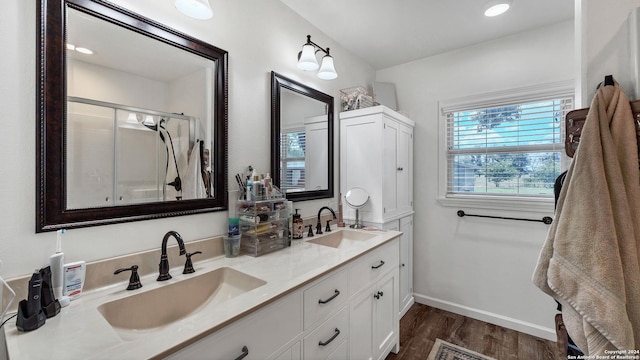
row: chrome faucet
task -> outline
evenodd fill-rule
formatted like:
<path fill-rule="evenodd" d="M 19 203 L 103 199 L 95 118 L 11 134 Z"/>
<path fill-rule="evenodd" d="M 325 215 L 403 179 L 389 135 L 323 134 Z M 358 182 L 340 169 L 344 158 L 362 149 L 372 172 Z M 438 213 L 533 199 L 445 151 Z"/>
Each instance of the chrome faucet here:
<path fill-rule="evenodd" d="M 319 209 L 317 217 L 316 234 L 323 234 L 322 229 L 321 220 L 321 214 L 323 210 L 328 210 L 330 211 L 335 221 L 337 218 L 335 213 L 334 210 L 327 206 L 323 206 L 323 207 Z M 325 232 L 330 232 L 331 230 L 330 225 L 330 221 L 331 220 L 327 221 Z"/>
<path fill-rule="evenodd" d="M 159 275 L 156 281 L 163 281 L 171 279 L 172 277 L 169 273 L 169 265 L 167 253 L 167 243 L 170 236 L 173 236 L 176 240 L 178 244 L 180 251 L 180 255 L 185 255 L 186 251 L 183 240 L 179 234 L 175 231 L 168 231 L 165 235 L 162 241 L 162 250 L 159 267 Z"/>

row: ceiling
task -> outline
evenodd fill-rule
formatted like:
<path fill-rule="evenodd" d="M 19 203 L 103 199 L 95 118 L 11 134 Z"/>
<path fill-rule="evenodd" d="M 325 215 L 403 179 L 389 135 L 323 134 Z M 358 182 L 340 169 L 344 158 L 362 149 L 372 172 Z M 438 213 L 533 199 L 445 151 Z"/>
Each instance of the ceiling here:
<path fill-rule="evenodd" d="M 487 0 L 306 0 L 280 0 L 286 5 L 341 45 L 372 65 L 377 70 L 382 69 L 456 49 L 556 23 L 573 19 L 574 9 L 574 0 L 514 0 L 510 10 L 503 15 L 491 18 L 485 17 L 482 10 Z M 300 34 L 301 46 L 305 41 L 305 34 Z M 337 58 L 339 53 L 331 52 Z"/>
<path fill-rule="evenodd" d="M 67 51 L 67 56 L 75 60 L 93 64 L 131 74 L 164 82 L 169 82 L 180 79 L 209 67 L 215 68 L 214 61 L 156 40 L 150 37 L 130 30 L 75 9 L 68 8 L 67 16 L 66 42 L 77 46 L 90 48 L 94 53 L 90 55 L 81 54 L 75 51 Z"/>

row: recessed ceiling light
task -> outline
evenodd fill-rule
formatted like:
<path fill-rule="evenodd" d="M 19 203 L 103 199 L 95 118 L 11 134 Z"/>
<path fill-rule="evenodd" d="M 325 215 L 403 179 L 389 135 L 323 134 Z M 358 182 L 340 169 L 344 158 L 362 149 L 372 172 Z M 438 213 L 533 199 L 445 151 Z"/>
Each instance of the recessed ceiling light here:
<path fill-rule="evenodd" d="M 81 53 L 90 55 L 94 53 L 93 51 L 87 48 L 83 47 L 78 47 L 72 44 L 68 43 L 66 45 L 67 50 L 76 51 Z"/>
<path fill-rule="evenodd" d="M 484 9 L 484 15 L 488 17 L 493 17 L 505 13 L 509 9 L 511 4 L 511 0 L 492 0 L 485 5 Z"/>
<path fill-rule="evenodd" d="M 213 17 L 213 12 L 211 8 L 208 0 L 175 0 L 174 4 L 177 9 L 184 14 L 193 18 L 201 20 L 205 20 L 209 19 Z"/>

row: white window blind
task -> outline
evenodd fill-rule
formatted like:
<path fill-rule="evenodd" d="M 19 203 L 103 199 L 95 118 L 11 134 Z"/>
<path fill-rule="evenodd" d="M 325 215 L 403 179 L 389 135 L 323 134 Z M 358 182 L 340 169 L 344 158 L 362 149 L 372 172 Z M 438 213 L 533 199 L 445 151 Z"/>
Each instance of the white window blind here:
<path fill-rule="evenodd" d="M 281 131 L 281 137 L 280 160 L 281 158 L 280 168 L 281 190 L 295 191 L 305 189 L 305 164 L 306 142 L 306 133 L 303 127 L 302 129 L 286 129 Z"/>
<path fill-rule="evenodd" d="M 470 196 L 553 197 L 553 187 L 555 179 L 564 170 L 564 119 L 567 112 L 573 109 L 573 97 L 556 97 L 545 99 L 537 97 L 534 101 L 505 102 L 504 105 L 493 104 L 489 107 L 476 106 L 475 108 L 445 112 L 447 147 L 446 159 L 447 165 L 447 177 L 446 196 L 466 195 Z"/>

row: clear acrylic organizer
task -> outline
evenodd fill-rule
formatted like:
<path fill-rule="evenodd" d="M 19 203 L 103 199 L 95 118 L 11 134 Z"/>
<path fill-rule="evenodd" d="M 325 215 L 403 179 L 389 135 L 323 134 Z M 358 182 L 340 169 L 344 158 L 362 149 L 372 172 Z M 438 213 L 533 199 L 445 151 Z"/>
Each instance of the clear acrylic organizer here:
<path fill-rule="evenodd" d="M 275 198 L 273 192 L 269 198 L 259 197 L 255 200 L 239 200 L 237 204 L 237 215 L 239 218 L 239 230 L 241 237 L 241 253 L 255 257 L 285 248 L 290 245 L 289 236 L 288 212 L 286 204 L 286 199 L 279 192 Z"/>

